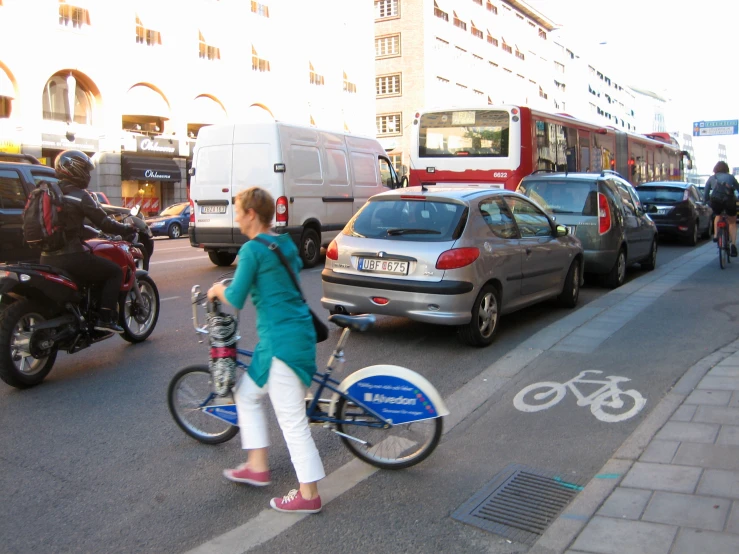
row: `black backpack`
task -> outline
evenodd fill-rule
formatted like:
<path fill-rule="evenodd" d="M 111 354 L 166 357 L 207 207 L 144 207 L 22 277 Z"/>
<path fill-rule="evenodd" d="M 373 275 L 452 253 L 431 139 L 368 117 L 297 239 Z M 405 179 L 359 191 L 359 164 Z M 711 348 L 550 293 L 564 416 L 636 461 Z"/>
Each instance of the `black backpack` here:
<path fill-rule="evenodd" d="M 730 200 L 734 195 L 732 184 L 728 182 L 720 180 L 718 177 L 714 177 L 715 181 L 714 185 L 711 190 L 710 199 L 716 201 L 720 202 L 724 202 Z"/>
<path fill-rule="evenodd" d="M 63 194 L 58 184 L 42 180 L 29 196 L 22 217 L 22 227 L 26 243 L 32 247 L 40 247 L 46 251 L 54 251 L 62 248 L 65 243 L 64 229 Z"/>

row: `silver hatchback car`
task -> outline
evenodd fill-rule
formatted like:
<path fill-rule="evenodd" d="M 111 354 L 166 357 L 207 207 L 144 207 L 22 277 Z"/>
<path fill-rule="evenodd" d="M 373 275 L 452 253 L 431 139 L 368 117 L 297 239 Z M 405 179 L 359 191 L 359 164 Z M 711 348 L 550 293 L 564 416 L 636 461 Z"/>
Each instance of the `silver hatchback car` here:
<path fill-rule="evenodd" d="M 577 304 L 582 277 L 583 251 L 579 240 L 545 214 L 541 208 L 524 196 L 510 191 L 424 186 L 388 191 L 370 198 L 327 249 L 325 268 L 322 273 L 323 294 L 322 305 L 332 313 L 370 313 L 404 317 L 430 323 L 457 326 L 460 339 L 467 344 L 484 347 L 492 342 L 501 315 L 552 298 L 557 298 L 562 306 L 573 307 Z"/>

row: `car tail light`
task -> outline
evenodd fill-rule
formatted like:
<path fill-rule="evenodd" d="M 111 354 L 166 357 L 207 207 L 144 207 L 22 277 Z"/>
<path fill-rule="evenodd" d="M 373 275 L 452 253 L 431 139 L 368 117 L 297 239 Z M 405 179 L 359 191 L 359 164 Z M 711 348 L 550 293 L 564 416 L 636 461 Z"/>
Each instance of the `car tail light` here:
<path fill-rule="evenodd" d="M 607 199 L 604 194 L 598 192 L 598 210 L 599 232 L 601 234 L 608 232 L 611 228 L 611 211 Z"/>
<path fill-rule="evenodd" d="M 479 257 L 479 249 L 474 247 L 466 247 L 464 248 L 460 248 L 448 250 L 442 253 L 437 260 L 436 265 L 436 269 L 445 270 L 461 268 L 471 264 Z"/>
<path fill-rule="evenodd" d="M 192 199 L 191 198 L 189 202 L 190 206 L 190 215 L 189 222 L 192 224 L 196 223 L 195 222 L 195 212 L 194 203 Z"/>
<path fill-rule="evenodd" d="M 334 260 L 338 260 L 338 248 L 337 244 L 335 240 L 332 240 L 328 247 L 326 251 L 326 257 L 329 259 Z"/>
<path fill-rule="evenodd" d="M 280 196 L 276 201 L 276 226 L 286 226 L 288 221 L 288 200 L 286 196 Z"/>

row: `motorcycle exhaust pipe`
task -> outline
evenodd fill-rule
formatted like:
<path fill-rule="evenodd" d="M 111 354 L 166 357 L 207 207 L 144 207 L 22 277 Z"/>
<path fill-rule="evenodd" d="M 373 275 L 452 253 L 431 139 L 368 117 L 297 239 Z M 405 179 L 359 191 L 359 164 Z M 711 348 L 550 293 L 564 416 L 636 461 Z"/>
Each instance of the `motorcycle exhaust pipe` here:
<path fill-rule="evenodd" d="M 75 316 L 71 314 L 66 314 L 66 315 L 42 322 L 33 326 L 33 331 L 36 331 L 49 329 L 53 329 L 63 325 L 75 323 L 77 320 Z"/>

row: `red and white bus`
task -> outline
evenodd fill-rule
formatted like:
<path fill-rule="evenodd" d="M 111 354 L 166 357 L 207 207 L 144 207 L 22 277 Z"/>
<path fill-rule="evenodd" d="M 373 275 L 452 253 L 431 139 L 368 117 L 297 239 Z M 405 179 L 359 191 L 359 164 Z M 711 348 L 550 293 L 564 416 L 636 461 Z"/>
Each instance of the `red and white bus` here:
<path fill-rule="evenodd" d="M 680 150 L 676 141 L 667 134 L 638 135 L 625 132 L 613 127 L 604 127 L 578 120 L 566 114 L 551 114 L 520 106 L 502 105 L 482 108 L 456 108 L 432 110 L 417 113 L 413 123 L 411 141 L 409 186 L 430 182 L 470 186 L 488 186 L 515 190 L 522 178 L 537 170 L 565 172 L 600 172 L 607 169 L 616 171 L 635 185 L 651 181 L 684 180 L 684 151 Z"/>

